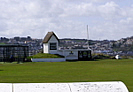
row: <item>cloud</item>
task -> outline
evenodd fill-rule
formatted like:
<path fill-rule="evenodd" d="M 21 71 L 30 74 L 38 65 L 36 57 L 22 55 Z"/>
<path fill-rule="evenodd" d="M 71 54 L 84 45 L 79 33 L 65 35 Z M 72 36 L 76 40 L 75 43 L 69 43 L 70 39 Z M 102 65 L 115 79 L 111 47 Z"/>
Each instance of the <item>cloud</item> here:
<path fill-rule="evenodd" d="M 106 18 L 111 18 L 112 20 L 112 18 L 121 16 L 120 12 L 121 14 L 120 10 L 121 12 L 121 10 L 118 5 L 113 2 L 108 2 L 104 5 L 100 5 L 98 8 L 99 11 L 101 15 L 102 16 Z"/>
<path fill-rule="evenodd" d="M 132 18 L 133 15 L 132 10 L 133 12 L 132 6 L 128 6 L 122 7 L 121 4 L 113 0 L 83 0 L 60 0 L 62 1 L 56 0 L 5 0 L 1 0 L 0 3 L 0 33 L 3 36 L 11 37 L 18 36 L 25 36 L 29 35 L 34 38 L 43 38 L 48 31 L 53 31 L 61 38 L 87 38 L 86 33 L 86 25 L 89 25 L 90 37 L 90 39 L 100 39 L 98 38 L 105 39 L 118 39 L 124 36 L 130 36 L 131 34 L 132 26 L 133 22 Z M 119 36 L 117 35 L 115 33 L 119 33 Z M 124 34 L 126 30 L 127 34 Z M 123 3 L 126 1 L 122 1 Z"/>

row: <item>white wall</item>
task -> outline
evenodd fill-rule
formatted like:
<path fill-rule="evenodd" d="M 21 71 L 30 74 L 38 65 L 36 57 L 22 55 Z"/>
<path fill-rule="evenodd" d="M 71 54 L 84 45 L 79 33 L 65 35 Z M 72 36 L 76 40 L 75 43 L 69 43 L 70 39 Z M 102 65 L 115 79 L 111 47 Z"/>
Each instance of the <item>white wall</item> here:
<path fill-rule="evenodd" d="M 88 51 L 88 49 L 70 49 L 66 50 L 58 50 L 58 54 L 61 55 L 65 56 L 66 60 L 78 60 L 78 51 Z M 72 51 L 73 54 L 71 54 Z"/>
<path fill-rule="evenodd" d="M 64 58 L 35 58 L 30 60 L 33 62 L 63 62 L 67 60 Z"/>
<path fill-rule="evenodd" d="M 43 53 L 49 53 L 48 44 L 49 43 L 45 43 L 44 45 L 43 43 Z"/>
<path fill-rule="evenodd" d="M 63 50 L 63 56 L 65 56 L 66 60 L 78 60 L 78 49 L 72 49 L 70 50 Z"/>
<path fill-rule="evenodd" d="M 57 53 L 57 51 L 59 47 L 58 46 L 58 41 L 54 35 L 53 35 L 48 42 L 49 43 L 44 43 L 43 46 L 43 53 L 58 54 Z M 50 43 L 56 43 L 57 47 L 57 50 L 50 50 Z"/>
<path fill-rule="evenodd" d="M 12 84 L 10 83 L 0 83 L 0 92 L 12 92 Z"/>
<path fill-rule="evenodd" d="M 127 88 L 123 82 L 117 81 L 119 82 L 115 81 L 117 82 L 85 82 L 69 83 L 9 83 L 11 84 L 7 83 L 1 83 L 0 86 L 0 92 L 129 92 Z"/>

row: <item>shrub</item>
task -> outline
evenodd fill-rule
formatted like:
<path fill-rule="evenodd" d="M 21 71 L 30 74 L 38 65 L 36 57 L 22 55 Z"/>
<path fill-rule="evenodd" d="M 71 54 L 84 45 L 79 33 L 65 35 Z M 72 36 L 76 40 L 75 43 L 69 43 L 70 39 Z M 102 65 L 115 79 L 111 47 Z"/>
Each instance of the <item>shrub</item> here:
<path fill-rule="evenodd" d="M 115 58 L 108 55 L 100 53 L 96 54 L 94 54 L 92 55 L 92 59 L 112 59 Z"/>
<path fill-rule="evenodd" d="M 133 59 L 133 56 L 120 56 L 124 59 Z"/>

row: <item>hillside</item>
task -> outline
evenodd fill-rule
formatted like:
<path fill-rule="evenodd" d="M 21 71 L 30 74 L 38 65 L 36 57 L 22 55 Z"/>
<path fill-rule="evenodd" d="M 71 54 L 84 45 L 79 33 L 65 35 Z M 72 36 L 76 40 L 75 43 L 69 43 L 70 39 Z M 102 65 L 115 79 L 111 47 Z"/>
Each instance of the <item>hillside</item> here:
<path fill-rule="evenodd" d="M 129 51 L 133 51 L 133 35 L 132 37 L 124 38 L 123 38 L 119 40 L 114 43 L 113 44 L 113 49 L 117 51 L 125 51 L 125 52 Z"/>
<path fill-rule="evenodd" d="M 133 55 L 133 36 L 125 38 L 121 38 L 121 39 L 116 41 L 114 40 L 89 40 L 89 41 L 86 39 L 68 39 L 70 38 L 64 39 L 60 39 L 60 49 L 84 49 L 88 48 L 88 44 L 89 42 L 89 46 L 93 51 L 95 53 L 101 53 L 113 55 L 117 54 L 126 55 Z"/>
<path fill-rule="evenodd" d="M 95 53 L 103 53 L 107 54 L 114 55 L 121 53 L 123 55 L 133 55 L 133 36 L 125 38 L 121 38 L 120 40 L 95 40 L 79 39 L 73 39 L 69 38 L 59 39 L 60 43 L 59 45 L 59 49 L 86 49 L 88 48 L 88 44 L 89 42 L 89 46 L 94 52 Z M 29 47 L 29 49 L 30 55 L 34 55 L 38 53 L 38 52 L 42 52 L 42 39 L 34 39 L 28 36 L 29 37 L 17 37 L 11 38 L 1 37 L 0 42 L 2 44 L 21 44 L 28 45 Z"/>

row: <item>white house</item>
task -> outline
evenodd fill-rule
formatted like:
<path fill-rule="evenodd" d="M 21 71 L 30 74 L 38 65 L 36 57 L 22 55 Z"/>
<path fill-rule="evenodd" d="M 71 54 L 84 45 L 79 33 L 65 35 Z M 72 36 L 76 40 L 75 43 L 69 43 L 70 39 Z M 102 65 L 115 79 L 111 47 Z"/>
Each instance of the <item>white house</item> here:
<path fill-rule="evenodd" d="M 59 41 L 58 37 L 53 33 L 55 32 L 48 32 L 43 41 L 43 53 L 57 54 Z"/>
<path fill-rule="evenodd" d="M 71 49 L 67 50 L 69 49 L 65 50 L 60 50 L 58 49 L 59 47 L 58 48 L 59 44 L 59 40 L 57 36 L 56 36 L 54 32 L 48 32 L 43 41 L 43 53 L 58 54 L 63 56 L 67 59 L 65 60 L 87 60 L 91 59 L 91 50 L 89 49 Z"/>

